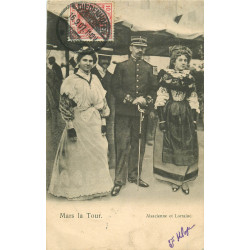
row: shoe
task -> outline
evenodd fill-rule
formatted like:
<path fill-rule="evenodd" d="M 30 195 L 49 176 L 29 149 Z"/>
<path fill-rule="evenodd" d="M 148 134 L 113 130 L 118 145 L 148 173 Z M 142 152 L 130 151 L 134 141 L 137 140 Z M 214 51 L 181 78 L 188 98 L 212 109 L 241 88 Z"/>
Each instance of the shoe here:
<path fill-rule="evenodd" d="M 180 186 L 179 186 L 175 185 L 177 186 L 172 186 L 172 190 L 173 192 L 177 192 L 179 190 Z"/>
<path fill-rule="evenodd" d="M 189 193 L 189 188 L 185 189 L 182 187 L 182 190 L 184 194 L 188 195 Z"/>
<path fill-rule="evenodd" d="M 139 179 L 139 186 L 142 187 L 149 187 L 149 185 L 145 182 L 143 180 Z M 137 179 L 129 179 L 127 180 L 131 183 L 133 183 L 137 184 Z"/>
<path fill-rule="evenodd" d="M 122 186 L 120 185 L 115 184 L 111 192 L 111 196 L 117 196 L 118 195 L 120 191 Z"/>
<path fill-rule="evenodd" d="M 147 145 L 150 146 L 154 145 L 153 144 L 153 142 L 151 141 L 147 141 Z"/>

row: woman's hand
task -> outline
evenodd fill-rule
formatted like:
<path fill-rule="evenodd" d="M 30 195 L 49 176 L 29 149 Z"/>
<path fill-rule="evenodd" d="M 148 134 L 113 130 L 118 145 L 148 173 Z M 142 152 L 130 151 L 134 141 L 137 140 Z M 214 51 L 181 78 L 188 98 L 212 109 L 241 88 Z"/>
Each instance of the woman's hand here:
<path fill-rule="evenodd" d="M 198 114 L 195 109 L 192 109 L 193 121 L 194 126 L 195 130 L 196 132 L 197 130 L 197 126 Z"/>
<path fill-rule="evenodd" d="M 162 132 L 166 132 L 166 122 L 159 122 L 159 128 Z"/>
<path fill-rule="evenodd" d="M 195 121 L 193 122 L 195 130 L 196 132 L 197 130 L 197 122 Z"/>
<path fill-rule="evenodd" d="M 152 110 L 149 114 L 150 119 L 155 119 L 156 116 L 154 112 Z"/>
<path fill-rule="evenodd" d="M 68 129 L 67 132 L 68 136 L 70 140 L 70 141 L 75 142 L 77 141 L 77 136 L 76 132 L 74 128 L 70 128 L 72 129 Z"/>
<path fill-rule="evenodd" d="M 103 136 L 105 136 L 107 131 L 107 129 L 106 125 L 102 125 L 101 128 L 101 132 Z"/>
<path fill-rule="evenodd" d="M 158 106 L 157 108 L 159 120 L 159 128 L 162 132 L 166 132 L 166 122 L 164 118 L 164 115 L 163 106 Z"/>

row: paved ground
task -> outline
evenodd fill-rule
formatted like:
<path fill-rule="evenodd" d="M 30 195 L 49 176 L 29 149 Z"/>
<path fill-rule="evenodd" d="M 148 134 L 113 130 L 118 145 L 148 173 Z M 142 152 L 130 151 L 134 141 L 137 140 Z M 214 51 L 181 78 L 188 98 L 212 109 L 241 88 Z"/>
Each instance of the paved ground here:
<path fill-rule="evenodd" d="M 117 201 L 132 199 L 141 200 L 163 200 L 167 199 L 168 201 L 172 200 L 185 199 L 192 200 L 203 199 L 204 191 L 204 131 L 198 131 L 199 151 L 199 173 L 197 179 L 189 184 L 190 190 L 190 194 L 186 197 L 180 190 L 175 193 L 173 193 L 170 186 L 164 182 L 155 179 L 153 175 L 153 146 L 147 146 L 144 158 L 142 175 L 142 179 L 147 182 L 151 186 L 148 188 L 138 188 L 135 184 L 127 183 L 127 185 L 123 187 L 120 193 L 117 197 L 105 197 L 92 200 L 84 202 L 94 202 L 97 200 L 109 201 L 110 199 L 114 199 Z M 62 200 L 52 196 L 48 194 L 47 197 L 48 200 Z M 110 170 L 113 180 L 114 178 L 114 169 Z M 47 163 L 52 163 L 52 160 Z"/>

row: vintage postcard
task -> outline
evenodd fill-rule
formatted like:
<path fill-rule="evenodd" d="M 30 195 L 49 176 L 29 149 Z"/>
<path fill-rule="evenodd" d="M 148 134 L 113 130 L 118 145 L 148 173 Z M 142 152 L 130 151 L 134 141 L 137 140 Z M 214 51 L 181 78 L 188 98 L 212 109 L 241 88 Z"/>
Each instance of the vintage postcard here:
<path fill-rule="evenodd" d="M 204 250 L 204 5 L 204 1 L 150 0 L 126 1 L 117 0 L 109 1 L 87 1 L 47 0 L 46 107 L 46 184 L 47 250 L 165 250 L 169 249 L 192 250 Z"/>

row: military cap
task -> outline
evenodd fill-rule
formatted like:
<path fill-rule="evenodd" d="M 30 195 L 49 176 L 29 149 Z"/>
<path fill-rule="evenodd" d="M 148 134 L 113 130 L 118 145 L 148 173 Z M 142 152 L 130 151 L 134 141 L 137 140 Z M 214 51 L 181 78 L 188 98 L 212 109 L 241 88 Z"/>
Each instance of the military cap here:
<path fill-rule="evenodd" d="M 147 38 L 142 36 L 131 36 L 131 41 L 130 45 L 141 46 L 142 46 L 146 47 L 147 45 Z"/>

